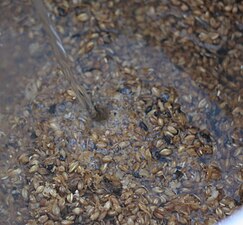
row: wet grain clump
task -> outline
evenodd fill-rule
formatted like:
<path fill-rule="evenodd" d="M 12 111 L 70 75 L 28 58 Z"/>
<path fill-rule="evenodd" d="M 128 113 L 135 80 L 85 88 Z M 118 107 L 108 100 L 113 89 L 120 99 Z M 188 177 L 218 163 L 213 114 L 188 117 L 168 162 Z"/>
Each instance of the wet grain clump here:
<path fill-rule="evenodd" d="M 65 224 L 92 224 L 167 225 L 178 224 L 212 225 L 221 219 L 233 213 L 243 202 L 242 144 L 242 72 L 240 59 L 242 56 L 240 15 L 243 9 L 242 3 L 236 2 L 209 3 L 205 1 L 192 1 L 187 3 L 177 0 L 169 1 L 148 1 L 145 5 L 136 1 L 107 1 L 68 1 L 63 4 L 55 1 L 47 1 L 46 5 L 68 52 L 72 58 L 77 72 L 77 81 L 85 87 L 96 104 L 96 114 L 90 123 L 89 118 L 84 115 L 74 92 L 55 65 L 50 65 L 48 61 L 36 74 L 36 78 L 27 91 L 28 102 L 7 118 L 11 128 L 11 134 L 0 133 L 5 138 L 5 143 L 0 146 L 0 174 L 0 222 L 12 221 L 10 224 L 42 224 L 46 225 Z M 36 25 L 35 19 L 21 17 L 24 5 L 18 5 L 15 14 L 22 18 L 19 26 L 29 30 L 30 37 L 34 36 L 43 44 L 41 28 L 34 30 L 29 21 Z"/>

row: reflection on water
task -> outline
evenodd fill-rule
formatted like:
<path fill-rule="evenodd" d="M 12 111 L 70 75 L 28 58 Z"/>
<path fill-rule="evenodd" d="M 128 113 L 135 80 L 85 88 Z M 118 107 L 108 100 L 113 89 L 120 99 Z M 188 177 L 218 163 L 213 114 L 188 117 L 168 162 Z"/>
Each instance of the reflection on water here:
<path fill-rule="evenodd" d="M 8 224 L 23 224 L 29 216 L 28 209 L 35 210 L 40 206 L 35 201 L 38 196 L 27 197 L 36 178 L 30 171 L 35 165 L 35 158 L 43 160 L 42 165 L 57 158 L 55 150 L 61 151 L 58 163 L 65 161 L 66 154 L 74 155 L 82 149 L 92 152 L 93 161 L 83 163 L 95 171 L 99 168 L 99 161 L 94 155 L 107 154 L 114 150 L 114 158 L 120 155 L 124 158 L 133 152 L 136 159 L 139 143 L 135 143 L 135 137 L 130 134 L 130 139 L 123 142 L 130 141 L 131 147 L 122 148 L 115 142 L 116 138 L 126 130 L 132 132 L 133 118 L 144 118 L 140 111 L 139 104 L 141 96 L 149 102 L 151 94 L 150 90 L 154 85 L 169 90 L 177 96 L 175 103 L 180 105 L 187 118 L 187 128 L 195 128 L 200 142 L 212 142 L 214 154 L 207 156 L 195 157 L 195 165 L 202 165 L 203 170 L 208 165 L 217 165 L 221 172 L 221 179 L 210 181 L 206 179 L 196 183 L 198 173 L 202 173 L 197 166 L 193 167 L 193 162 L 185 166 L 179 158 L 173 159 L 177 165 L 174 177 L 183 176 L 181 170 L 188 169 L 185 174 L 189 174 L 195 183 L 193 187 L 188 188 L 188 182 L 182 182 L 180 187 L 171 188 L 177 183 L 169 179 L 170 171 L 168 167 L 173 167 L 172 158 L 167 159 L 163 157 L 152 163 L 157 166 L 168 165 L 163 167 L 164 173 L 168 175 L 168 180 L 146 179 L 146 172 L 142 177 L 138 171 L 132 171 L 137 183 L 147 188 L 153 197 L 159 195 L 154 189 L 159 182 L 166 190 L 174 189 L 173 197 L 189 193 L 199 195 L 201 191 L 213 186 L 219 188 L 223 195 L 234 200 L 236 205 L 241 203 L 242 199 L 238 190 L 241 183 L 240 172 L 240 166 L 242 162 L 242 124 L 237 123 L 240 109 L 235 114 L 229 112 L 221 100 L 221 90 L 216 91 L 203 86 L 201 81 L 196 79 L 194 74 L 190 74 L 187 65 L 176 65 L 169 53 L 149 35 L 137 32 L 140 28 L 133 24 L 133 10 L 128 10 L 128 17 L 117 22 L 117 27 L 106 29 L 99 24 L 98 18 L 102 21 L 106 21 L 102 14 L 90 9 L 88 4 L 82 5 L 86 9 L 78 13 L 83 16 L 79 19 L 84 22 L 88 19 L 82 13 L 86 12 L 90 16 L 94 17 L 89 24 L 79 26 L 72 18 L 72 14 L 66 17 L 62 8 L 58 10 L 59 15 L 53 18 L 62 36 L 64 44 L 69 54 L 75 59 L 77 74 L 77 80 L 91 93 L 94 102 L 108 107 L 112 115 L 107 123 L 90 124 L 91 128 L 86 128 L 81 113 L 80 105 L 73 101 L 75 97 L 68 84 L 60 75 L 55 64 L 48 47 L 40 25 L 36 23 L 31 4 L 27 1 L 21 5 L 4 0 L 2 4 L 0 19 L 1 23 L 0 32 L 0 105 L 0 141 L 0 199 L 2 203 L 0 207 L 0 222 L 7 221 Z M 114 135 L 113 143 L 106 145 L 101 142 L 95 143 L 96 136 L 95 131 L 107 136 Z M 24 153 L 30 155 L 34 162 L 28 165 L 28 159 L 21 158 L 24 163 L 20 164 L 16 157 Z M 141 144 L 148 140 L 152 143 L 159 135 L 152 132 L 151 136 L 141 139 Z M 180 12 L 173 10 L 164 18 L 172 15 L 176 18 L 181 16 Z M 203 222 L 203 214 L 199 209 L 197 217 Z M 147 125 L 140 122 L 140 128 L 148 130 Z M 47 170 L 52 174 L 54 169 L 48 164 Z M 201 205 L 206 202 L 206 194 L 202 198 Z M 170 98 L 165 93 L 163 97 L 165 102 Z M 153 9 L 147 13 L 153 18 Z M 52 175 L 48 174 L 44 177 L 51 180 Z M 172 140 L 165 139 L 169 147 Z M 240 174 L 236 180 L 232 174 Z M 112 168 L 106 173 L 114 171 L 116 165 Z M 123 172 L 118 171 L 117 176 L 122 176 Z M 12 10 L 14 16 L 8 19 Z M 205 47 L 200 43 L 193 41 L 201 47 Z M 239 80 L 236 74 L 235 85 Z M 234 89 L 234 79 L 231 85 Z M 125 176 L 124 183 L 128 181 Z M 124 8 L 123 3 L 119 7 Z"/>

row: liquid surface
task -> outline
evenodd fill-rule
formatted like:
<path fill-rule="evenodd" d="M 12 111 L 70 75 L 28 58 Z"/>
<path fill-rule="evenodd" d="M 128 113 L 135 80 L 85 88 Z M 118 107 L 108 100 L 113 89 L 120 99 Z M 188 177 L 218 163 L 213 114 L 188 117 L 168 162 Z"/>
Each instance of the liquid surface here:
<path fill-rule="evenodd" d="M 89 123 L 84 116 L 76 95 L 67 81 L 61 76 L 56 64 L 41 24 L 29 0 L 21 4 L 4 0 L 1 4 L 1 71 L 0 76 L 1 80 L 0 175 L 0 223 L 15 224 L 37 223 L 90 224 L 96 223 L 113 224 L 137 223 L 145 224 L 213 224 L 231 213 L 242 204 L 242 143 L 243 139 L 242 108 L 242 37 L 239 16 L 241 8 L 234 14 L 223 10 L 223 6 L 213 4 L 215 12 L 221 11 L 223 23 L 216 25 L 195 11 L 204 9 L 193 3 L 189 6 L 178 5 L 165 1 L 152 1 L 142 5 L 135 1 L 111 3 L 106 1 L 73 3 L 67 5 L 48 0 L 46 5 L 52 21 L 60 35 L 68 55 L 74 59 L 77 83 L 82 85 L 91 95 L 94 102 L 107 109 L 102 115 L 109 114 L 106 121 Z M 204 35 L 210 33 L 210 38 Z"/>

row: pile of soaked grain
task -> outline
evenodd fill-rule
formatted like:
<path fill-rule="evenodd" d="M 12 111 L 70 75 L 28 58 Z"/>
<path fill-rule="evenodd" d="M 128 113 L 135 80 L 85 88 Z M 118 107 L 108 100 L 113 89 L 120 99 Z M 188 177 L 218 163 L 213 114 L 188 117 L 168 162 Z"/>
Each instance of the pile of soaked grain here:
<path fill-rule="evenodd" d="M 34 86 L 37 91 L 29 104 L 20 109 L 18 116 L 9 116 L 13 131 L 1 153 L 3 166 L 8 168 L 2 173 L 0 198 L 3 203 L 0 210 L 3 219 L 11 224 L 130 224 L 169 224 L 213 224 L 231 213 L 243 203 L 242 137 L 242 70 L 240 66 L 242 53 L 240 42 L 242 35 L 238 30 L 243 29 L 240 15 L 243 7 L 242 3 L 217 4 L 204 1 L 193 1 L 188 5 L 181 1 L 150 1 L 142 4 L 138 1 L 103 1 L 93 2 L 75 1 L 47 1 L 47 8 L 51 11 L 59 32 L 63 35 L 65 45 L 75 61 L 77 70 L 82 75 L 78 78 L 92 95 L 95 103 L 106 107 L 109 114 L 108 120 L 101 122 L 93 122 L 83 116 L 75 95 L 58 71 L 47 64 L 40 72 Z M 222 71 L 235 79 L 227 81 Z M 222 19 L 212 18 L 214 13 L 219 13 Z M 235 23 L 234 29 L 230 27 L 230 23 Z M 228 32 L 221 31 L 228 26 Z M 227 47 L 227 54 L 222 52 Z"/>

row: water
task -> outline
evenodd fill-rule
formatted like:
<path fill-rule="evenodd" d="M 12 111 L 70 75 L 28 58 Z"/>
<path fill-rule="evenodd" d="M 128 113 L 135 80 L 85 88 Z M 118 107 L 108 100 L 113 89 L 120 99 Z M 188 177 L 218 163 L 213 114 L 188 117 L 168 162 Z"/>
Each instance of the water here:
<path fill-rule="evenodd" d="M 95 118 L 97 113 L 92 102 L 91 98 L 87 93 L 85 89 L 85 88 L 78 84 L 78 82 L 75 77 L 74 71 L 72 68 L 72 63 L 69 58 L 65 50 L 61 40 L 55 29 L 51 21 L 43 4 L 43 1 L 35 0 L 33 0 L 33 3 L 37 12 L 39 15 L 45 30 L 47 32 L 48 38 L 54 52 L 56 59 L 57 60 L 66 79 L 70 82 L 71 86 L 77 97 L 81 105 L 83 110 L 87 110 L 91 117 L 91 118 Z"/>
<path fill-rule="evenodd" d="M 218 84 L 224 86 L 223 91 L 215 91 L 204 86 L 194 75 L 199 71 L 197 67 L 194 74 L 185 70 L 188 65 L 178 66 L 172 62 L 173 57 L 167 52 L 174 47 L 167 48 L 146 35 L 146 28 L 138 30 L 138 24 L 134 22 L 134 11 L 139 5 L 129 7 L 123 1 L 117 8 L 117 13 L 126 12 L 116 27 L 98 26 L 95 18 L 89 23 L 76 23 L 74 14 L 84 12 L 105 22 L 107 21 L 99 11 L 103 12 L 99 7 L 95 10 L 95 2 L 85 4 L 80 7 L 70 7 L 70 15 L 65 17 L 52 12 L 57 29 L 63 26 L 64 32 L 60 32 L 61 38 L 57 34 L 44 9 L 44 17 L 41 24 L 32 19 L 32 5 L 19 5 L 17 0 L 0 15 L 0 19 L 5 18 L 5 26 L 1 25 L 1 77 L 1 106 L 0 111 L 3 115 L 0 130 L 0 203 L 0 224 L 26 224 L 29 214 L 38 210 L 39 195 L 35 200 L 33 196 L 28 200 L 22 198 L 24 187 L 34 195 L 37 184 L 33 185 L 36 180 L 41 179 L 41 184 L 53 184 L 52 178 L 57 176 L 56 172 L 45 175 L 28 173 L 33 164 L 21 165 L 17 157 L 25 152 L 33 160 L 34 165 L 38 160 L 41 168 L 48 162 L 57 162 L 56 168 L 69 162 L 78 159 L 91 175 L 100 169 L 101 160 L 106 153 L 115 160 L 104 165 L 102 173 L 115 174 L 121 179 L 124 185 L 137 184 L 141 185 L 149 191 L 152 197 L 160 195 L 153 188 L 158 186 L 169 192 L 168 202 L 163 207 L 169 203 L 177 205 L 181 196 L 189 194 L 201 197 L 201 209 L 192 212 L 190 217 L 204 225 L 207 218 L 214 216 L 217 205 L 207 206 L 208 189 L 216 187 L 220 192 L 219 198 L 224 198 L 223 206 L 229 205 L 225 199 L 230 199 L 231 208 L 242 202 L 240 193 L 242 157 L 242 141 L 235 131 L 242 123 L 237 123 L 237 114 L 231 114 L 219 99 L 227 93 L 239 94 L 237 89 L 231 92 L 227 89 L 227 85 L 237 85 L 238 76 L 230 83 L 220 80 Z M 182 161 L 182 155 L 176 153 L 168 159 L 152 160 L 152 169 L 162 168 L 164 179 L 150 178 L 147 174 L 147 163 L 142 170 L 138 169 L 136 159 L 145 160 L 140 154 L 144 146 L 149 149 L 161 137 L 160 133 L 137 134 L 141 129 L 135 125 L 142 119 L 148 125 L 143 109 L 139 104 L 149 101 L 150 91 L 153 85 L 161 86 L 175 90 L 178 102 L 187 117 L 187 126 L 204 132 L 197 134 L 202 142 L 210 140 L 214 145 L 214 153 L 208 157 L 188 157 L 192 160 L 185 165 Z M 107 106 L 112 114 L 107 121 L 90 127 L 83 124 L 80 106 L 91 115 L 94 108 L 87 103 L 92 101 Z M 93 97 L 86 102 L 83 94 L 76 94 L 81 104 L 69 99 L 66 94 L 71 82 L 73 90 L 78 92 L 80 80 Z M 44 27 L 49 37 L 53 52 L 63 72 L 67 73 L 67 81 L 57 74 L 55 62 L 45 45 L 48 41 L 43 36 L 41 28 L 46 23 Z M 83 42 L 89 40 L 89 33 L 99 35 L 98 43 L 92 51 L 80 56 L 79 51 Z M 221 178 L 217 180 L 198 179 L 210 165 L 217 165 L 221 172 Z M 173 8 L 164 15 L 157 15 L 165 18 L 172 15 L 176 18 L 184 15 L 176 14 Z M 108 141 L 107 148 L 97 144 L 97 140 Z M 124 165 L 130 166 L 125 174 L 118 167 Z M 228 105 L 232 102 L 240 107 L 239 102 L 229 98 Z M 68 55 L 74 57 L 75 65 L 74 69 Z M 10 15 L 13 11 L 15 15 L 25 15 L 13 19 Z M 126 147 L 120 147 L 120 142 L 124 144 L 127 140 L 130 144 Z M 170 180 L 174 168 L 175 172 L 174 176 L 180 179 Z M 70 211 L 67 203 L 63 217 Z M 108 183 L 105 189 L 112 190 L 112 185 Z M 169 216 L 180 216 L 171 211 Z M 151 18 L 157 18 L 150 9 Z M 24 29 L 20 36 L 18 26 Z M 197 40 L 193 43 L 203 47 Z M 96 192 L 92 185 L 92 192 L 89 196 Z M 213 50 L 206 46 L 207 52 Z M 86 153 L 81 161 L 82 152 Z M 172 31 L 175 27 L 166 27 Z M 182 53 L 187 57 L 187 51 Z M 104 5 L 104 12 L 108 8 Z M 27 7 L 27 11 L 20 11 Z M 4 131 L 7 126 L 9 132 Z M 82 174 L 78 174 L 78 180 Z M 48 169 L 52 169 L 51 164 Z"/>

